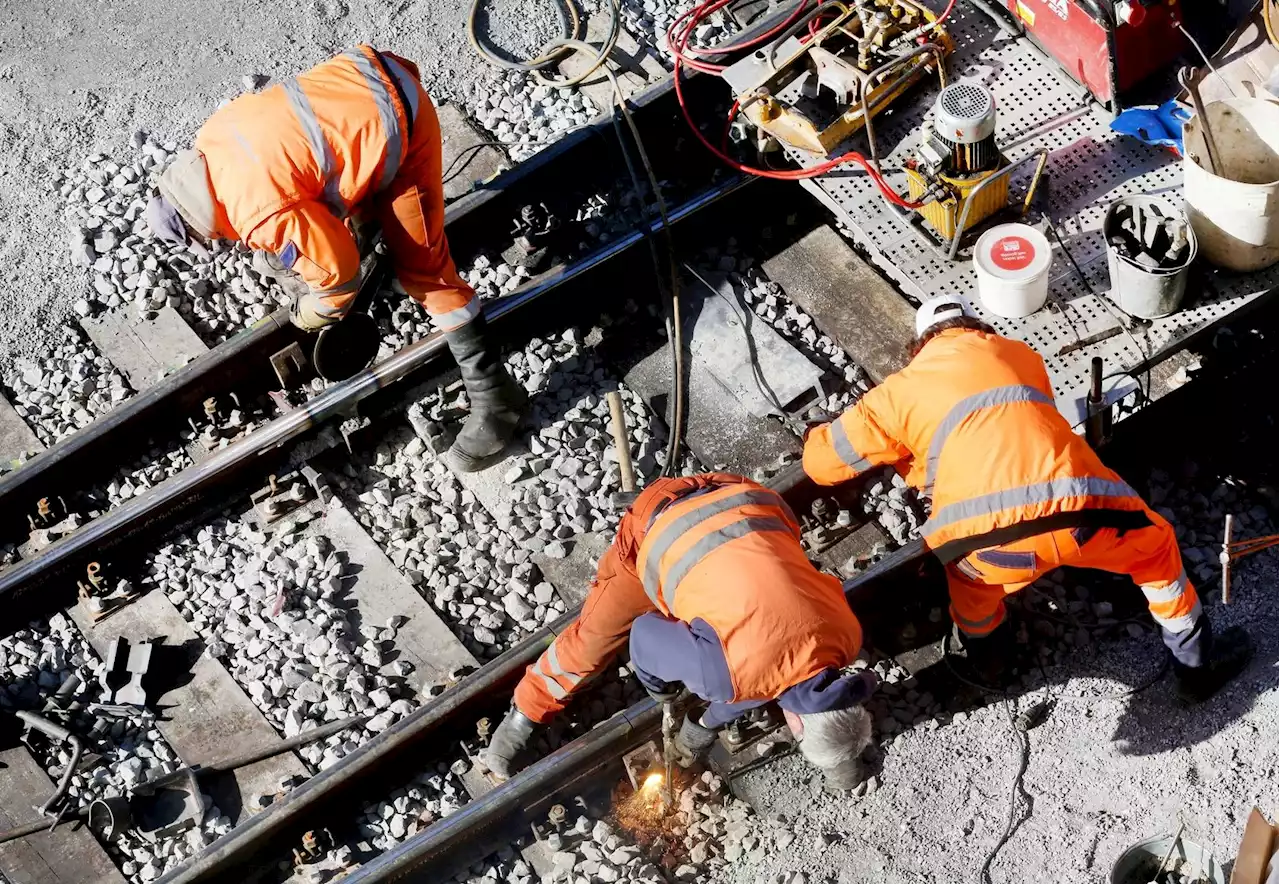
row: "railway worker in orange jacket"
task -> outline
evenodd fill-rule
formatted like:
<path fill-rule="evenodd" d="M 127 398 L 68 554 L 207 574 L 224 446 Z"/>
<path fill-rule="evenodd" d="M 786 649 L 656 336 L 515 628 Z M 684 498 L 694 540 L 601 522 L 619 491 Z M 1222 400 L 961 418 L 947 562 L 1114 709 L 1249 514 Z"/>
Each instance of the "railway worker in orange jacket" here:
<path fill-rule="evenodd" d="M 799 737 L 801 752 L 825 772 L 830 789 L 850 789 L 862 780 L 859 755 L 870 739 L 870 719 L 861 705 L 875 685 L 870 673 L 841 674 L 861 648 L 861 629 L 844 596 L 840 581 L 813 567 L 800 545 L 800 529 L 788 506 L 776 493 L 742 477 L 725 473 L 658 480 L 644 490 L 621 520 L 615 541 L 600 563 L 596 579 L 576 621 L 553 640 L 516 687 L 513 707 L 494 734 L 486 753 L 486 764 L 497 776 L 508 777 L 539 726 L 560 712 L 579 689 L 604 670 L 630 637 L 631 662 L 641 682 L 656 700 L 673 698 L 682 685 L 711 704 L 686 716 L 676 740 L 686 767 L 712 747 L 716 731 L 751 708 L 776 699 Z"/>
<path fill-rule="evenodd" d="M 348 223 L 375 221 L 381 228 L 398 284 L 425 308 L 445 336 L 462 374 L 473 408 L 452 449 L 455 464 L 464 469 L 479 469 L 504 448 L 524 412 L 525 392 L 511 380 L 496 349 L 488 342 L 478 297 L 457 272 L 445 237 L 440 131 L 435 109 L 421 84 L 415 64 L 363 44 L 284 82 L 254 94 L 242 95 L 218 110 L 200 129 L 192 150 L 181 151 L 162 175 L 145 217 L 155 235 L 202 250 L 213 239 L 240 240 L 255 250 L 255 269 L 280 280 L 294 294 L 293 323 L 312 332 L 343 319 L 361 285 L 361 252 Z"/>
<path fill-rule="evenodd" d="M 1102 462 L 1055 408 L 1053 390 L 1042 359 L 1028 345 L 999 336 L 955 297 L 942 296 L 923 303 L 916 318 L 917 340 L 911 362 L 834 421 L 807 432 L 802 462 L 807 475 L 824 486 L 845 482 L 880 464 L 893 464 L 909 483 L 932 498 L 932 513 L 921 529 L 925 544 L 946 564 L 952 616 L 972 664 L 988 674 L 997 668 L 1009 635 L 1004 599 L 1062 564 L 1129 575 L 1141 589 L 1173 659 L 1183 699 L 1204 700 L 1242 669 L 1250 654 L 1247 636 L 1238 629 L 1214 642 L 1209 622 L 1184 569 L 1173 528 Z"/>

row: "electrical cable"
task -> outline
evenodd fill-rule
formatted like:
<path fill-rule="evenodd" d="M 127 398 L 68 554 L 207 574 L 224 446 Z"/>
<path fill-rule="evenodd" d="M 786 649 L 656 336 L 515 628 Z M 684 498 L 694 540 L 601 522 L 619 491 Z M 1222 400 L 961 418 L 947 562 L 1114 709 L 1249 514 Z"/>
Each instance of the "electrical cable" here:
<path fill-rule="evenodd" d="M 478 154 L 480 150 L 486 147 L 494 147 L 502 150 L 508 146 L 501 142 L 485 140 L 468 146 L 461 151 L 454 157 L 449 166 L 442 174 L 442 184 L 447 184 L 454 178 L 461 174 L 470 163 Z"/>
<path fill-rule="evenodd" d="M 1276 26 L 1272 19 L 1273 9 L 1280 16 L 1280 0 L 1264 0 L 1261 10 L 1263 18 L 1265 31 L 1268 38 L 1272 45 L 1280 47 L 1280 38 L 1278 38 L 1276 31 Z"/>
<path fill-rule="evenodd" d="M 588 66 L 578 74 L 558 80 L 546 76 L 539 70 L 534 72 L 535 79 L 543 85 L 559 88 L 565 88 L 575 86 L 585 81 L 603 66 L 615 47 L 621 32 L 619 0 L 609 0 L 606 7 L 609 13 L 609 30 L 599 50 L 595 50 L 577 37 L 556 39 L 550 42 L 546 48 L 547 54 L 553 53 L 562 48 L 570 47 L 586 54 L 595 53 Z M 574 0 L 564 0 L 571 4 Z M 618 87 L 615 81 L 615 92 Z"/>
<path fill-rule="evenodd" d="M 534 72 L 572 53 L 560 50 L 546 52 L 525 61 L 513 61 L 500 57 L 482 44 L 478 31 L 477 21 L 480 8 L 484 0 L 472 0 L 468 13 L 466 28 L 467 38 L 474 51 L 489 64 L 500 69 Z M 563 39 L 579 39 L 581 35 L 581 20 L 573 0 L 561 0 L 557 4 L 563 30 Z"/>
<path fill-rule="evenodd" d="M 668 31 L 668 45 L 674 57 L 673 79 L 678 103 L 687 125 L 704 148 L 722 162 L 739 172 L 773 180 L 801 180 L 825 174 L 841 166 L 853 163 L 862 167 L 888 202 L 906 209 L 920 209 L 925 203 L 905 199 L 890 187 L 881 174 L 860 152 L 851 151 L 810 168 L 780 171 L 746 165 L 728 155 L 727 148 L 729 130 L 740 108 L 740 101 L 734 100 L 727 116 L 720 149 L 711 143 L 693 120 L 682 85 L 682 66 L 707 71 L 706 63 L 690 59 L 685 54 L 691 34 L 706 15 L 727 5 L 730 0 L 709 0 L 676 20 Z M 795 21 L 796 11 L 788 19 L 765 34 L 737 45 L 738 50 L 752 48 Z M 809 15 L 831 5 L 842 5 L 833 0 L 828 0 Z M 802 11 L 808 0 L 801 0 L 796 9 Z M 711 72 L 722 70 L 724 66 L 708 66 Z M 683 30 L 676 29 L 683 22 Z"/>
<path fill-rule="evenodd" d="M 616 75 L 605 66 L 603 72 L 612 85 L 616 106 L 628 128 L 650 184 L 662 223 L 661 229 L 670 268 L 670 299 L 666 320 L 672 357 L 672 425 L 669 430 L 666 458 L 661 475 L 673 478 L 678 472 L 678 461 L 683 438 L 686 407 L 684 391 L 684 346 L 680 302 L 679 271 L 668 208 L 655 172 Z M 656 274 L 661 277 L 661 262 L 649 228 L 647 205 L 643 199 L 643 188 L 622 135 L 616 113 L 613 119 L 619 147 L 644 215 L 645 234 Z M 589 53 L 594 51 L 593 47 L 581 41 L 567 40 L 562 44 L 575 51 Z"/>

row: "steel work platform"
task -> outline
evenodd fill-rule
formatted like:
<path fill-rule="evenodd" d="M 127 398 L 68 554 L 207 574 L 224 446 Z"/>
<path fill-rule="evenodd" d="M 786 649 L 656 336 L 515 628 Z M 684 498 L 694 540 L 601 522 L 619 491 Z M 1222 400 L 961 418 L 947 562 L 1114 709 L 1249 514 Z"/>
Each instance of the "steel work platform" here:
<path fill-rule="evenodd" d="M 948 292 L 965 297 L 976 313 L 1004 335 L 1025 341 L 1043 355 L 1059 399 L 1079 398 L 1087 389 L 1092 357 L 1101 356 L 1108 375 L 1144 370 L 1187 345 L 1190 339 L 1276 290 L 1274 267 L 1252 274 L 1220 273 L 1201 261 L 1194 268 L 1183 310 L 1155 321 L 1134 320 L 1107 299 L 1110 284 L 1101 226 L 1107 207 L 1115 199 L 1136 193 L 1159 194 L 1180 204 L 1182 180 L 1180 159 L 1109 130 L 1110 114 L 1028 41 L 968 4 L 957 4 L 946 24 L 957 48 L 948 61 L 948 83 L 966 80 L 984 83 L 995 95 L 998 109 L 997 138 L 1003 152 L 1013 164 L 1042 147 L 1050 151 L 1046 175 L 1051 181 L 1049 206 L 1060 236 L 1089 283 L 1087 287 L 1033 209 L 1024 220 L 1044 231 L 1053 246 L 1049 302 L 1036 314 L 1019 320 L 991 316 L 979 302 L 971 255 L 977 236 L 991 225 L 1015 217 L 1000 215 L 968 230 L 954 262 L 909 213 L 891 207 L 860 168 L 851 164 L 801 183 L 832 211 L 854 240 L 906 296 L 917 301 Z M 927 74 L 921 83 L 873 120 L 884 175 L 900 194 L 908 192 L 902 164 L 918 146 L 920 127 L 938 94 L 937 74 Z M 724 78 L 739 92 L 761 74 L 760 61 L 749 58 L 725 71 Z M 1020 202 L 1034 163 L 1028 163 L 1013 176 L 1010 203 Z M 853 149 L 868 155 L 867 134 L 858 131 L 832 152 L 832 157 Z M 801 166 L 812 167 L 826 158 L 788 148 L 788 155 Z M 799 80 L 778 94 L 781 99 L 803 103 Z"/>

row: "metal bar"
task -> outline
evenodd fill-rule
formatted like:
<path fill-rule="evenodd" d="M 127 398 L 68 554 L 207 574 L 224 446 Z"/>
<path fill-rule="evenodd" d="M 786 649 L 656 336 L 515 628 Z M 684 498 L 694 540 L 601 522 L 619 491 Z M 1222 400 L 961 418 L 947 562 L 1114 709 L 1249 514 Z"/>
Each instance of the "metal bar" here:
<path fill-rule="evenodd" d="M 62 573 L 98 556 L 195 504 L 233 474 L 250 467 L 262 457 L 332 418 L 349 415 L 357 404 L 374 393 L 395 384 L 447 352 L 443 337 L 437 333 L 406 347 L 346 381 L 334 385 L 311 400 L 99 518 L 46 548 L 38 555 L 0 572 L 0 635 L 67 601 L 68 592 L 34 592 Z M 485 315 L 492 323 L 514 314 L 560 286 L 589 273 L 663 228 L 663 220 L 656 218 L 602 247 L 586 258 L 485 307 Z M 668 213 L 673 224 L 745 186 L 752 178 L 740 175 L 728 178 Z"/>
<path fill-rule="evenodd" d="M 362 725 L 368 721 L 371 716 L 364 715 L 351 717 L 308 730 L 264 748 L 199 766 L 195 771 L 198 776 L 218 772 L 230 772 L 257 762 L 278 756 L 334 735 L 350 728 Z"/>
<path fill-rule="evenodd" d="M 1224 605 L 1230 604 L 1231 570 L 1231 552 L 1233 525 L 1233 515 L 1229 512 L 1225 517 L 1223 546 L 1220 558 L 1222 573 L 1222 600 Z"/>

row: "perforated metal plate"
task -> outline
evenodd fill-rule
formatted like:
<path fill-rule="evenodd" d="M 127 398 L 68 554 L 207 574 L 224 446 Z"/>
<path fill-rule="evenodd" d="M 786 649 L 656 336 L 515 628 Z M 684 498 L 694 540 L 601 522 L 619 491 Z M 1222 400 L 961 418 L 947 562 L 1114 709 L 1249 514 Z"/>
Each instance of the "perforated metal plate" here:
<path fill-rule="evenodd" d="M 1048 171 L 1052 178 L 1050 205 L 1061 237 L 1088 281 L 1087 288 L 1055 242 L 1048 305 L 1032 317 L 1012 320 L 989 315 L 978 300 L 970 247 L 983 226 L 968 234 L 956 262 L 939 255 L 906 220 L 883 199 L 873 184 L 855 165 L 846 166 L 803 183 L 844 222 L 875 263 L 910 297 L 919 300 L 941 293 L 957 293 L 1002 334 L 1025 341 L 1043 355 L 1058 396 L 1078 396 L 1087 385 L 1091 358 L 1101 356 L 1108 372 L 1137 368 L 1162 351 L 1176 350 L 1193 334 L 1274 289 L 1274 269 L 1247 275 L 1202 270 L 1203 283 L 1176 314 L 1156 321 L 1121 324 L 1121 314 L 1106 296 L 1110 288 L 1101 223 L 1110 202 L 1134 193 L 1159 194 L 1181 202 L 1181 167 L 1176 157 L 1109 131 L 1109 115 L 1025 39 L 1007 36 L 985 13 L 958 3 L 947 25 L 958 47 L 949 61 L 948 81 L 980 81 L 994 92 L 998 109 L 997 137 L 1004 154 L 1014 162 L 1041 147 L 1050 149 Z M 876 119 L 876 140 L 887 179 L 901 193 L 906 193 L 905 176 L 898 170 L 919 143 L 919 129 L 937 94 L 937 78 L 929 78 Z M 833 152 L 834 156 L 853 149 L 867 154 L 866 136 L 860 131 Z M 1011 201 L 1020 200 L 1030 175 L 1029 165 L 1013 180 Z M 752 72 L 736 65 L 725 76 L 737 87 L 752 79 Z M 824 158 L 793 150 L 790 156 L 802 166 L 814 166 Z M 1082 347 L 1081 342 L 1115 329 L 1114 335 Z M 800 99 L 797 86 L 795 94 L 780 93 L 781 99 Z"/>

